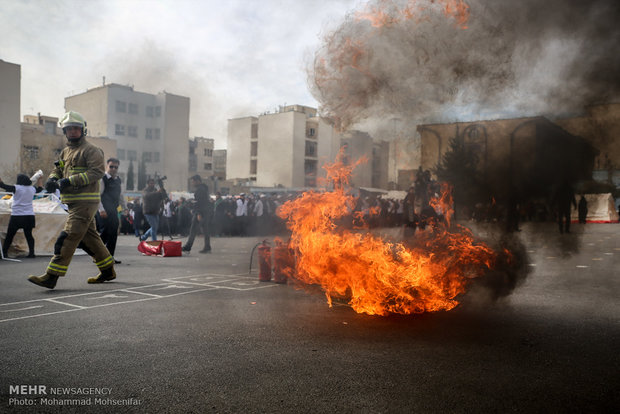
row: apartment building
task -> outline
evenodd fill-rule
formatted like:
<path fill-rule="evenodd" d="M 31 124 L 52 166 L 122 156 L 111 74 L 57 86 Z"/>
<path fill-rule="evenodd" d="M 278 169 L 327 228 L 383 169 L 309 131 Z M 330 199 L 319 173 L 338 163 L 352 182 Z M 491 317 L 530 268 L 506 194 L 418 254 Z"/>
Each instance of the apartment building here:
<path fill-rule="evenodd" d="M 13 180 L 19 169 L 20 139 L 20 102 L 21 80 L 21 66 L 0 60 L 0 144 L 1 148 L 0 155 L 0 176 L 7 177 Z"/>
<path fill-rule="evenodd" d="M 213 150 L 213 172 L 215 177 L 220 181 L 226 180 L 226 168 L 227 150 L 225 149 Z"/>
<path fill-rule="evenodd" d="M 214 174 L 214 139 L 200 137 L 196 137 L 189 140 L 189 157 L 188 172 L 190 177 L 196 174 L 200 175 L 203 178 L 211 178 Z"/>
<path fill-rule="evenodd" d="M 259 187 L 275 187 L 279 186 L 291 188 L 308 187 L 315 187 L 325 174 L 321 166 L 334 160 L 340 147 L 340 137 L 328 121 L 318 116 L 315 108 L 298 105 L 282 106 L 277 112 L 228 120 L 226 175 L 228 180 L 244 179 Z"/>
<path fill-rule="evenodd" d="M 144 164 L 147 177 L 167 176 L 166 187 L 171 190 L 187 190 L 188 174 L 189 136 L 189 120 L 190 98 L 163 92 L 152 94 L 136 91 L 130 86 L 115 84 L 105 84 L 98 87 L 92 88 L 83 93 L 65 98 L 65 109 L 79 111 L 87 119 L 89 135 L 109 137 L 117 142 L 117 155 L 120 161 L 119 175 L 125 180 L 130 163 L 132 163 L 134 174 L 139 170 L 140 164 Z"/>

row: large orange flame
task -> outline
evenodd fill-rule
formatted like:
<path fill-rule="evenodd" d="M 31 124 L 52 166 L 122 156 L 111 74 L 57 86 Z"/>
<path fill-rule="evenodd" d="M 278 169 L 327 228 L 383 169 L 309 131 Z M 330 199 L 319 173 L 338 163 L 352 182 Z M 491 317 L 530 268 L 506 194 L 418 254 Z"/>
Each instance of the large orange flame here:
<path fill-rule="evenodd" d="M 358 12 L 354 16 L 359 20 L 368 20 L 373 27 L 378 28 L 387 27 L 398 23 L 402 21 L 410 20 L 421 21 L 425 19 L 425 14 L 429 9 L 438 8 L 448 17 L 454 19 L 458 27 L 465 29 L 467 28 L 466 24 L 470 17 L 469 6 L 462 0 L 430 0 L 426 1 L 416 0 L 408 0 L 405 5 L 399 6 L 398 2 L 387 0 L 382 0 L 375 6 L 367 5 L 364 11 Z"/>
<path fill-rule="evenodd" d="M 291 247 L 296 253 L 296 280 L 304 285 L 319 285 L 324 291 L 331 307 L 333 299 L 346 300 L 356 312 L 378 315 L 386 315 L 392 313 L 407 314 L 450 310 L 458 305 L 457 296 L 465 292 L 469 282 L 493 267 L 498 257 L 487 245 L 475 242 L 471 233 L 463 228 L 449 231 L 446 224 L 435 224 L 428 229 L 417 233 L 412 247 L 399 243 L 387 242 L 366 232 L 352 232 L 338 225 L 339 219 L 351 213 L 356 200 L 346 189 L 351 168 L 338 161 L 326 168 L 328 175 L 334 182 L 334 190 L 327 192 L 306 192 L 298 199 L 285 203 L 278 211 L 279 216 L 286 219 L 292 232 Z M 439 198 L 433 200 L 434 205 L 450 217 L 452 208 L 446 204 L 451 201 L 448 190 Z"/>

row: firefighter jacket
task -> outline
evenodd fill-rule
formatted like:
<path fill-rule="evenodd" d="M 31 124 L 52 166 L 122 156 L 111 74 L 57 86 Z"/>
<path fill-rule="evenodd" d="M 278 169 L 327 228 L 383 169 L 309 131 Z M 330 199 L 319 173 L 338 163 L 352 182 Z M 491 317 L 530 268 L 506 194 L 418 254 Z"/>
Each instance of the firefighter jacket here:
<path fill-rule="evenodd" d="M 49 177 L 59 179 L 68 178 L 71 185 L 63 190 L 61 194 L 61 202 L 67 204 L 78 202 L 83 203 L 100 203 L 100 197 L 99 182 L 103 176 L 105 167 L 103 150 L 87 142 L 83 135 L 77 142 L 67 142 L 67 146 L 61 151 L 59 161 Z"/>

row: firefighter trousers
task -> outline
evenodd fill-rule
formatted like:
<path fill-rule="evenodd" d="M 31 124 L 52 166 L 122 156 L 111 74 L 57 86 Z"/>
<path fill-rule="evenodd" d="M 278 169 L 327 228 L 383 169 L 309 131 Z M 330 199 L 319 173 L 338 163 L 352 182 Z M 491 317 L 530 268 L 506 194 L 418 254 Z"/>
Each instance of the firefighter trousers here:
<path fill-rule="evenodd" d="M 98 209 L 98 203 L 72 203 L 68 205 L 68 218 L 62 231 L 56 241 L 54 248 L 54 254 L 47 268 L 47 273 L 63 277 L 66 273 L 76 248 L 80 247 L 90 255 L 99 269 L 102 270 L 112 267 L 115 261 L 103 243 L 97 231 L 95 223 L 95 215 Z"/>

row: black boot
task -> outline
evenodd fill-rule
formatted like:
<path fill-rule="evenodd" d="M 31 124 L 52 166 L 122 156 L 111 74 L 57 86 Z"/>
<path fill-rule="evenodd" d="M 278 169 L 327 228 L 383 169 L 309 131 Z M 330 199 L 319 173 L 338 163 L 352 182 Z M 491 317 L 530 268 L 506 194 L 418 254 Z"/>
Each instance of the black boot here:
<path fill-rule="evenodd" d="M 59 276 L 47 273 L 40 276 L 34 276 L 32 275 L 28 277 L 28 280 L 36 285 L 50 289 L 54 289 L 55 286 L 59 277 Z"/>
<path fill-rule="evenodd" d="M 110 268 L 102 269 L 100 272 L 96 277 L 92 277 L 87 280 L 87 283 L 92 284 L 102 283 L 108 281 L 110 281 L 116 278 L 116 274 L 113 267 L 108 267 Z"/>

